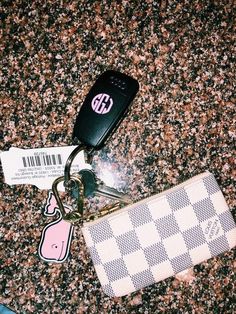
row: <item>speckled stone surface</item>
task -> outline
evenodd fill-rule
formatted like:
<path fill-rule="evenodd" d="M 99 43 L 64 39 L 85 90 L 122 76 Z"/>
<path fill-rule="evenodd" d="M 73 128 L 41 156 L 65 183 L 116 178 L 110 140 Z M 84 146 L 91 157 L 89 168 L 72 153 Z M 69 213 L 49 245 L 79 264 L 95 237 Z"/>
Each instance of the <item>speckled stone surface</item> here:
<path fill-rule="evenodd" d="M 93 169 L 101 176 L 105 174 L 113 176 L 113 186 L 132 195 L 134 200 L 138 200 L 168 188 L 207 169 L 214 173 L 235 218 L 236 213 L 235 188 L 235 116 L 235 18 L 233 1 L 104 1 L 2 1 L 0 5 L 0 60 L 1 150 L 5 151 L 12 147 L 29 148 L 70 145 L 73 126 L 76 115 L 92 83 L 105 69 L 115 69 L 134 76 L 140 83 L 140 91 L 129 114 L 104 148 L 94 154 Z M 29 185 L 8 186 L 1 179 L 0 249 L 0 303 L 7 305 L 17 313 L 179 313 L 235 313 L 235 272 L 236 264 L 233 250 L 194 267 L 191 277 L 193 281 L 182 281 L 173 277 L 122 298 L 109 298 L 102 292 L 79 228 L 75 229 L 70 256 L 64 264 L 48 264 L 39 259 L 37 252 L 41 231 L 49 219 L 42 214 L 48 192 Z M 98 206 L 94 201 L 89 208 Z"/>

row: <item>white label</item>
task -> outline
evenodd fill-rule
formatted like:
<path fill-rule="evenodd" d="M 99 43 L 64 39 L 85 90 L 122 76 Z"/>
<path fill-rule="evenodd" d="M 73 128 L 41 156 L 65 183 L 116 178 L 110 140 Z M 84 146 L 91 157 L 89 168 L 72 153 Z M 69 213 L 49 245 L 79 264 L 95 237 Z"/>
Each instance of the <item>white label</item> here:
<path fill-rule="evenodd" d="M 58 177 L 63 175 L 66 161 L 70 154 L 76 146 L 66 146 L 62 147 L 56 147 L 44 148 L 28 149 L 10 148 L 10 150 L 0 154 L 5 181 L 8 185 L 25 184 L 29 184 L 37 186 L 40 189 L 51 189 L 53 181 Z M 71 173 L 75 173 L 82 169 L 91 169 L 91 166 L 85 162 L 84 153 L 82 150 L 75 158 L 71 167 Z M 64 190 L 63 183 L 58 185 L 58 190 L 62 191 Z"/>

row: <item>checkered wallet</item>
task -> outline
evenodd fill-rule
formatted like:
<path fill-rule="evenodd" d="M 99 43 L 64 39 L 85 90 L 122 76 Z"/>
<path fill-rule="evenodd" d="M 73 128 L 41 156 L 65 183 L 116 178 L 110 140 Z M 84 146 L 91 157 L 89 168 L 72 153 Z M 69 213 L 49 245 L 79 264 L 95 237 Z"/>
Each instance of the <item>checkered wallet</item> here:
<path fill-rule="evenodd" d="M 236 225 L 218 185 L 213 175 L 209 172 L 205 172 L 192 178 L 177 186 L 114 212 L 95 221 L 84 224 L 82 231 L 93 261 L 96 271 L 104 292 L 110 296 L 122 296 L 130 293 L 176 274 L 205 260 L 230 249 L 236 245 Z"/>

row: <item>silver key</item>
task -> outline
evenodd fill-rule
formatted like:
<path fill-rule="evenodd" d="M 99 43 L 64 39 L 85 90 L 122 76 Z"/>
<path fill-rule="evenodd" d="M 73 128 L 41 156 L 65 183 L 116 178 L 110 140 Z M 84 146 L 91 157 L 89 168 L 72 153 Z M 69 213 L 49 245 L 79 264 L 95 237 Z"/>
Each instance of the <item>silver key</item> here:
<path fill-rule="evenodd" d="M 78 172 L 81 177 L 82 181 L 84 185 L 84 196 L 86 197 L 95 195 L 99 196 L 103 196 L 112 199 L 119 201 L 125 204 L 129 204 L 133 202 L 132 201 L 131 199 L 127 194 L 117 191 L 115 188 L 107 186 L 103 181 L 96 177 L 96 176 L 93 171 L 92 171 L 88 169 L 84 169 Z"/>

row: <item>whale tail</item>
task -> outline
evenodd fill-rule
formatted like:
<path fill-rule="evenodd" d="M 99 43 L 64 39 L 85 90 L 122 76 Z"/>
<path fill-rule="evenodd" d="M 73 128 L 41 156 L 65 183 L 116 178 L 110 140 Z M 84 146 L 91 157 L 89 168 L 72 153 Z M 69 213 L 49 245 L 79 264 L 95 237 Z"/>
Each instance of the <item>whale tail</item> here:
<path fill-rule="evenodd" d="M 59 207 L 57 203 L 56 199 L 52 191 L 49 191 L 48 196 L 45 207 L 44 211 L 44 215 L 47 216 L 52 216 L 56 215 L 57 212 L 59 212 Z M 66 205 L 64 205 L 65 210 L 67 213 L 71 211 L 73 209 L 70 206 Z"/>
<path fill-rule="evenodd" d="M 53 193 L 51 192 L 53 191 L 49 191 L 49 192 L 45 208 L 44 213 L 45 216 L 54 216 L 59 209 L 59 207 L 58 207 L 56 199 Z"/>

